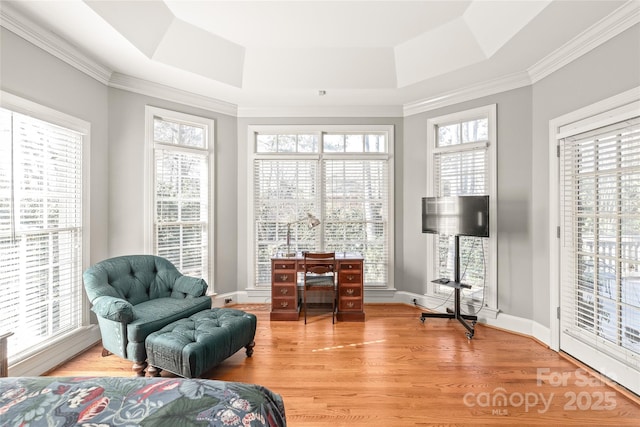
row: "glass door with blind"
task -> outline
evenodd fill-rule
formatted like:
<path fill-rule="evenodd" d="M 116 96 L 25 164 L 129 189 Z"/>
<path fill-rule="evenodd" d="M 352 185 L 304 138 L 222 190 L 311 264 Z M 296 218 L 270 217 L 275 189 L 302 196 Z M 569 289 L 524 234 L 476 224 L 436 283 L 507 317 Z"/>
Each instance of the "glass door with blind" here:
<path fill-rule="evenodd" d="M 572 355 L 612 379 L 622 383 L 635 392 L 639 393 L 638 369 L 640 365 L 640 118 L 636 109 L 635 114 L 603 126 L 565 137 L 559 141 L 560 185 L 560 349 Z"/>

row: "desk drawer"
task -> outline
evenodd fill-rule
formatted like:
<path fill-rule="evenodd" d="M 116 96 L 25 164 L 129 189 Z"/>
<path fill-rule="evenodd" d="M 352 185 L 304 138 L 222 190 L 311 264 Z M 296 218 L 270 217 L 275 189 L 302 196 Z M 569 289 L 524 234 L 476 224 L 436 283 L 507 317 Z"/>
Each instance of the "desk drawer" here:
<path fill-rule="evenodd" d="M 284 311 L 288 310 L 293 311 L 297 311 L 297 299 L 294 297 L 282 297 L 273 295 L 272 298 L 272 311 Z"/>
<path fill-rule="evenodd" d="M 297 274 L 296 270 L 275 270 L 272 277 L 274 285 L 278 283 L 296 283 L 297 279 Z"/>
<path fill-rule="evenodd" d="M 342 312 L 346 312 L 353 311 L 359 312 L 363 311 L 363 303 L 361 298 L 341 297 L 339 300 L 339 304 L 338 311 Z"/>
<path fill-rule="evenodd" d="M 357 271 L 361 271 L 362 269 L 362 262 L 360 261 L 340 261 L 339 264 L 339 271 L 352 270 Z"/>
<path fill-rule="evenodd" d="M 343 270 L 339 272 L 339 284 L 360 284 L 362 281 L 362 275 L 360 271 L 353 270 L 349 270 L 345 271 Z"/>
<path fill-rule="evenodd" d="M 280 260 L 276 261 L 273 261 L 272 266 L 273 270 L 295 270 L 296 268 L 296 262 L 293 260 Z"/>
<path fill-rule="evenodd" d="M 279 297 L 280 298 L 297 298 L 297 286 L 294 284 L 286 284 L 274 283 L 272 290 L 273 298 Z"/>
<path fill-rule="evenodd" d="M 339 289 L 339 297 L 342 298 L 354 297 L 361 298 L 362 296 L 362 287 L 358 284 L 352 285 L 354 286 L 340 284 Z"/>

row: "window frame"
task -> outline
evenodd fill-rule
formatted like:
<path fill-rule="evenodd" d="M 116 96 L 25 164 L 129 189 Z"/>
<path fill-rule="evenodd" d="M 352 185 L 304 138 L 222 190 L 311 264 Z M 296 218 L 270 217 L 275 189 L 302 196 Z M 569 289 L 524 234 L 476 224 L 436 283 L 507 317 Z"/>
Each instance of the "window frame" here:
<path fill-rule="evenodd" d="M 283 157 L 283 153 L 266 153 L 257 151 L 257 134 L 318 134 L 318 151 L 313 153 L 301 152 L 286 154 L 286 160 L 319 160 L 318 175 L 322 174 L 321 159 L 338 160 L 366 159 L 377 160 L 383 159 L 388 161 L 388 187 L 387 192 L 388 232 L 387 253 L 388 257 L 387 274 L 387 282 L 383 285 L 367 287 L 365 282 L 365 288 L 379 290 L 394 290 L 394 231 L 395 227 L 394 212 L 395 201 L 394 194 L 394 125 L 387 125 L 374 124 L 370 125 L 248 125 L 248 157 L 247 169 L 248 173 L 247 192 L 247 247 L 251 252 L 251 257 L 247 289 L 256 290 L 270 290 L 271 282 L 257 285 L 256 268 L 257 258 L 254 251 L 255 231 L 254 214 L 255 210 L 254 187 L 254 160 Z M 386 137 L 386 152 L 322 152 L 322 134 L 351 134 L 384 133 Z"/>
<path fill-rule="evenodd" d="M 488 193 L 490 197 L 489 206 L 489 221 L 490 235 L 488 239 L 488 249 L 487 258 L 490 262 L 486 272 L 484 291 L 483 306 L 473 303 L 474 311 L 491 312 L 495 318 L 498 311 L 497 264 L 497 245 L 498 239 L 497 217 L 497 104 L 487 105 L 427 119 L 427 178 L 426 182 L 427 196 L 434 196 L 436 192 L 435 163 L 436 154 L 459 152 L 487 147 L 487 155 L 486 174 Z M 469 121 L 485 117 L 488 121 L 488 131 L 487 142 L 473 142 L 437 147 L 437 135 L 438 127 Z M 450 297 L 448 292 L 438 292 L 439 285 L 430 282 L 436 279 L 435 274 L 436 263 L 434 253 L 436 235 L 426 234 L 427 267 L 426 272 L 426 293 L 428 305 L 442 307 Z"/>
<path fill-rule="evenodd" d="M 90 194 L 91 124 L 86 121 L 54 109 L 20 97 L 5 91 L 0 91 L 0 106 L 13 112 L 29 116 L 79 133 L 82 137 L 82 214 L 82 246 L 79 252 L 81 259 L 81 269 L 80 274 L 89 267 L 90 259 Z M 11 376 L 39 375 L 67 359 L 95 342 L 99 337 L 99 330 L 91 324 L 91 305 L 84 292 L 84 287 L 80 284 L 78 291 L 81 304 L 79 316 L 81 321 L 77 328 L 37 346 L 25 358 L 17 359 L 9 356 L 9 367 Z M 15 335 L 9 339 L 18 339 Z"/>
<path fill-rule="evenodd" d="M 215 199 L 214 195 L 215 183 L 215 173 L 214 169 L 215 161 L 215 123 L 213 119 L 146 105 L 145 110 L 145 178 L 144 229 L 144 245 L 146 253 L 156 254 L 156 241 L 157 237 L 155 233 L 156 213 L 156 176 L 155 153 L 157 147 L 184 152 L 206 152 L 207 156 L 208 193 L 207 232 L 207 269 L 205 279 L 209 286 L 206 293 L 210 295 L 214 293 L 214 270 L 215 250 L 214 238 L 215 234 L 214 225 Z M 156 117 L 189 125 L 193 125 L 204 128 L 206 132 L 206 149 L 188 147 L 183 145 L 175 145 L 159 143 L 156 145 L 154 138 L 154 121 Z"/>

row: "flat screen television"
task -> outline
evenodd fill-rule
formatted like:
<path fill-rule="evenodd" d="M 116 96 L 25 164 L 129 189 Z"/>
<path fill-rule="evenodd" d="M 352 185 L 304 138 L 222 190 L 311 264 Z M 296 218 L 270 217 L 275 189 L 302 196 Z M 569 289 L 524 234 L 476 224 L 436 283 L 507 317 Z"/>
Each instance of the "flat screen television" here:
<path fill-rule="evenodd" d="M 422 232 L 427 233 L 481 237 L 489 237 L 489 195 L 484 195 L 472 196 L 430 197 L 422 197 Z"/>

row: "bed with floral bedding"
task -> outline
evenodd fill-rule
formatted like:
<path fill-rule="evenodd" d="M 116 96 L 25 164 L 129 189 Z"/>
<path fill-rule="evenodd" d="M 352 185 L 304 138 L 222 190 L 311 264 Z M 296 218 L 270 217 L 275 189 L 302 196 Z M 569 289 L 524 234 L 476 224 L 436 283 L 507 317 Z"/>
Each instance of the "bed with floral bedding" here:
<path fill-rule="evenodd" d="M 165 378 L 67 377 L 15 377 L 0 379 L 0 426 L 84 426 L 88 427 L 129 426 L 179 427 L 184 426 L 265 426 L 273 427 L 286 426 L 284 403 L 281 396 L 260 385 L 201 379 Z"/>

